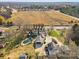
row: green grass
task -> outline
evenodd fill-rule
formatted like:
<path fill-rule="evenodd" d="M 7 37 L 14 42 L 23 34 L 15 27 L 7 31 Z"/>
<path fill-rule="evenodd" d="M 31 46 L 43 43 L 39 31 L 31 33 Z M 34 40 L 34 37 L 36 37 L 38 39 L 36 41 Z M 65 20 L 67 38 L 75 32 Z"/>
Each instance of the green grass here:
<path fill-rule="evenodd" d="M 49 31 L 48 34 L 51 36 L 55 37 L 59 37 L 61 33 L 62 32 L 55 30 L 51 30 L 53 31 Z"/>
<path fill-rule="evenodd" d="M 55 37 L 61 42 L 64 44 L 65 41 L 64 36 L 61 35 L 62 31 L 54 30 L 50 31 L 49 30 L 48 34 L 53 37 Z"/>

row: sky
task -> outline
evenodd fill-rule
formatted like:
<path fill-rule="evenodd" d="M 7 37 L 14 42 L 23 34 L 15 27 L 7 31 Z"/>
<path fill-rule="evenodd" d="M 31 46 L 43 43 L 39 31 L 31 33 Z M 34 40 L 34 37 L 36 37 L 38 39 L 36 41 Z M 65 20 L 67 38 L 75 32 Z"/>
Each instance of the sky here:
<path fill-rule="evenodd" d="M 0 0 L 0 2 L 79 2 L 79 0 Z"/>

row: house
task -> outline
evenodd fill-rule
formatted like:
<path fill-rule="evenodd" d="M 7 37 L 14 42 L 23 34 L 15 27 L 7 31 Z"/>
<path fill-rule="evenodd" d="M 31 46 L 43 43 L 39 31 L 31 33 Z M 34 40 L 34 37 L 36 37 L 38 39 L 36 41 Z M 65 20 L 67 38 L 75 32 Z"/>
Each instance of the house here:
<path fill-rule="evenodd" d="M 42 36 L 40 35 L 38 36 L 37 36 L 35 41 L 34 44 L 35 49 L 36 48 L 40 48 L 44 42 L 44 38 L 40 37 Z"/>
<path fill-rule="evenodd" d="M 21 54 L 19 58 L 20 59 L 27 59 L 27 55 L 23 54 Z"/>
<path fill-rule="evenodd" d="M 46 54 L 50 56 L 53 55 L 57 54 L 59 52 L 58 47 L 56 44 L 57 44 L 55 41 L 53 42 L 51 42 L 48 44 L 47 45 L 45 48 L 45 50 Z"/>

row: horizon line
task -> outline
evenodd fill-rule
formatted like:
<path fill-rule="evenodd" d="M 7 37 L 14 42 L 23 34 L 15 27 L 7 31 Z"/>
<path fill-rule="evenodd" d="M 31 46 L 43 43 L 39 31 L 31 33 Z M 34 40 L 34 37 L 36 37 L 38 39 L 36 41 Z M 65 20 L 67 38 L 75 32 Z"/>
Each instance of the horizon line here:
<path fill-rule="evenodd" d="M 62 3 L 66 3 L 67 2 L 67 3 L 72 3 L 73 2 L 65 1 L 65 2 L 63 1 Z M 12 1 L 12 2 L 25 2 L 25 1 Z M 0 1 L 0 2 L 11 2 L 11 1 Z M 50 1 L 45 1 L 45 2 L 49 2 L 52 3 L 53 1 L 50 2 Z M 32 1 L 32 2 L 39 2 L 39 1 Z M 74 3 L 77 3 L 77 2 L 74 2 Z M 60 2 L 60 1 L 57 1 Z M 30 1 L 29 1 L 30 2 Z M 42 1 L 43 2 L 43 1 Z M 78 1 L 79 2 L 79 1 Z"/>

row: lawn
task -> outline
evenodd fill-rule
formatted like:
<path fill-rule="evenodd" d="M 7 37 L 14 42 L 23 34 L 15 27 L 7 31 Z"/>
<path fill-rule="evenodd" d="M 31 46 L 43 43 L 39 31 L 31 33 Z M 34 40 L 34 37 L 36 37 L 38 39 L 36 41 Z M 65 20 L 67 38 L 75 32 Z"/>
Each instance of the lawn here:
<path fill-rule="evenodd" d="M 49 31 L 48 34 L 51 36 L 55 37 L 59 37 L 61 32 L 56 30 L 51 30 L 53 31 Z"/>
<path fill-rule="evenodd" d="M 54 30 L 52 30 L 48 32 L 49 35 L 53 37 L 56 37 L 60 42 L 64 43 L 65 40 L 63 36 L 61 35 L 62 31 Z"/>

